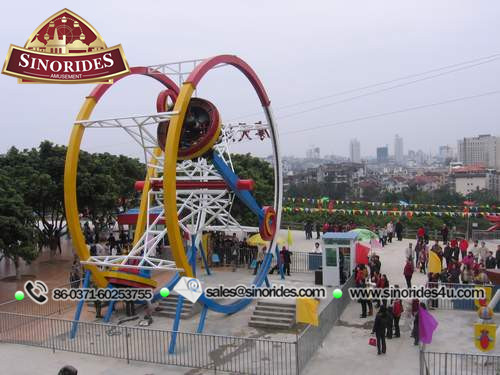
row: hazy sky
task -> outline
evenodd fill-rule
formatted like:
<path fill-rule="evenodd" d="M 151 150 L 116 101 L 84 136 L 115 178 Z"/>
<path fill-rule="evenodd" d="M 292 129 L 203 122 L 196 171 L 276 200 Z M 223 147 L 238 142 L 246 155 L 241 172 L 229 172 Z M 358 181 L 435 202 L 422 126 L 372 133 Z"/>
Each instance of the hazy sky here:
<path fill-rule="evenodd" d="M 0 17 L 0 50 L 6 55 L 9 44 L 23 46 L 31 33 L 42 21 L 65 6 L 89 21 L 99 31 L 109 47 L 121 43 L 130 66 L 157 64 L 226 53 L 241 56 L 256 70 L 267 89 L 278 121 L 283 154 L 303 156 L 309 145 L 320 146 L 322 154 L 348 155 L 349 139 L 355 137 L 361 142 L 361 155 L 373 155 L 377 146 L 388 144 L 392 154 L 395 133 L 404 138 L 405 153 L 409 148 L 436 152 L 439 145 L 448 144 L 456 147 L 457 138 L 485 133 L 499 134 L 500 94 L 387 116 L 352 122 L 348 120 L 499 90 L 500 59 L 442 76 L 342 103 L 329 104 L 406 81 L 336 96 L 331 96 L 337 93 L 499 53 L 498 38 L 500 34 L 500 2 L 492 0 L 478 2 L 457 0 L 311 1 L 214 0 L 206 1 L 55 1 L 45 2 L 26 0 L 3 2 Z M 14 78 L 0 75 L 0 154 L 12 145 L 22 148 L 35 146 L 44 138 L 66 145 L 73 121 L 85 96 L 92 90 L 92 85 L 19 85 Z M 219 108 L 223 121 L 259 111 L 259 104 L 248 83 L 233 69 L 228 67 L 209 74 L 200 86 L 199 95 L 213 101 Z M 153 113 L 160 85 L 145 78 L 131 78 L 118 83 L 97 107 L 93 118 Z M 84 141 L 84 147 L 91 151 L 104 151 L 137 155 L 137 148 L 123 135 L 116 132 L 94 130 Z M 268 145 L 255 142 L 240 149 L 264 155 L 269 152 Z M 285 133 L 341 122 L 335 126 L 299 133 Z M 239 120 L 264 119 L 259 115 Z M 285 107 L 303 102 L 300 106 Z M 311 101 L 326 96 L 331 98 Z"/>

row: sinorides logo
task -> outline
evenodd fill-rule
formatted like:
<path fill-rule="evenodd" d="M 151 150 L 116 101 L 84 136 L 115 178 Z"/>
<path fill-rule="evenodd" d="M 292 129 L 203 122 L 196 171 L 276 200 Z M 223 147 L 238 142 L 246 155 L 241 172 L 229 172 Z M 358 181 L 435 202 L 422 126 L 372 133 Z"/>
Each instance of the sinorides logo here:
<path fill-rule="evenodd" d="M 10 46 L 3 68 L 2 73 L 18 78 L 20 83 L 112 83 L 112 79 L 128 74 L 130 71 L 120 44 L 109 49 L 100 35 L 87 21 L 67 9 L 63 9 L 44 21 L 31 35 L 23 48 L 14 45 Z"/>
<path fill-rule="evenodd" d="M 186 277 L 182 277 L 177 283 L 173 289 L 177 293 L 190 301 L 190 302 L 195 303 L 199 298 L 203 292 L 201 284 L 199 280 L 195 278 Z"/>

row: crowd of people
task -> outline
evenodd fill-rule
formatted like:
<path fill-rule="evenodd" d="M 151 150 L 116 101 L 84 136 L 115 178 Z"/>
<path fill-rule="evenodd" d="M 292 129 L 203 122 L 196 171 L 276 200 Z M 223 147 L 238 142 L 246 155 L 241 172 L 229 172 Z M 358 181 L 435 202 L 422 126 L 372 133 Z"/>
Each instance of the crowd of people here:
<path fill-rule="evenodd" d="M 330 232 L 347 232 L 357 228 L 357 225 L 353 222 L 345 224 L 330 222 L 324 222 L 324 223 L 308 221 L 304 223 L 304 228 L 306 240 L 312 240 L 314 231 L 316 234 L 315 240 L 321 239 L 321 234 L 323 234 Z M 398 241 L 402 241 L 404 228 L 402 222 L 398 220 L 394 223 L 391 219 L 385 226 L 380 226 L 372 225 L 370 228 L 371 231 L 378 235 L 378 238 L 381 245 L 384 246 L 388 243 L 392 243 L 393 238 L 397 238 Z"/>
<path fill-rule="evenodd" d="M 304 228 L 306 239 L 309 240 L 313 239 L 313 233 L 315 232 L 316 235 L 315 239 L 317 240 L 321 238 L 321 234 L 324 234 L 328 232 L 347 232 L 357 227 L 355 223 L 351 222 L 351 223 L 344 224 L 331 222 L 325 222 L 322 224 L 319 222 L 314 222 L 308 221 L 304 223 Z"/>
<path fill-rule="evenodd" d="M 387 300 L 385 299 L 379 300 L 361 299 L 357 301 L 361 304 L 362 311 L 360 317 L 365 318 L 374 314 L 374 307 L 379 309 L 376 314 L 371 334 L 375 334 L 377 350 L 378 354 L 385 354 L 387 350 L 386 343 L 386 339 L 398 338 L 401 336 L 400 325 L 400 319 L 404 310 L 402 299 Z M 384 289 L 390 287 L 390 283 L 387 275 L 381 272 L 382 264 L 378 255 L 372 254 L 367 265 L 361 264 L 356 267 L 355 272 L 355 284 L 357 288 L 367 288 L 371 287 Z M 393 288 L 400 288 L 397 284 Z"/>
<path fill-rule="evenodd" d="M 243 240 L 239 240 L 235 232 L 230 237 L 221 232 L 216 232 L 212 237 L 212 265 L 217 267 L 222 266 L 231 266 L 234 272 L 238 268 L 244 268 L 253 269 L 255 275 L 261 266 L 268 250 L 266 246 L 262 246 L 260 249 L 256 246 L 249 245 L 246 236 Z M 280 261 L 283 266 L 284 271 L 289 277 L 292 254 L 290 250 L 283 246 L 279 253 Z M 270 271 L 270 275 L 279 269 L 277 263 Z"/>
<path fill-rule="evenodd" d="M 442 243 L 439 238 L 431 242 L 424 228 L 418 228 L 415 246 L 410 242 L 405 251 L 405 263 L 402 271 L 408 288 L 412 288 L 412 278 L 415 272 L 420 272 L 426 275 L 428 282 L 427 286 L 431 288 L 437 288 L 439 283 L 486 284 L 490 282 L 487 275 L 487 269 L 500 268 L 500 245 L 497 245 L 495 254 L 488 248 L 485 242 L 474 241 L 472 245 L 464 238 L 457 238 L 449 239 L 449 229 L 444 225 L 441 231 Z M 386 339 L 398 338 L 401 334 L 399 322 L 404 310 L 402 301 L 398 299 L 390 300 L 377 300 L 359 299 L 358 301 L 361 305 L 361 319 L 374 315 L 374 308 L 378 308 L 373 325 L 372 333 L 376 336 L 372 345 L 376 345 L 378 354 L 384 354 L 387 350 Z M 373 254 L 369 257 L 368 264 L 359 264 L 354 271 L 356 288 L 390 288 L 389 277 L 383 271 L 379 255 Z M 414 344 L 418 345 L 419 306 L 425 309 L 438 307 L 438 299 L 428 299 L 428 306 L 417 299 L 411 301 L 411 311 L 406 312 L 407 318 L 413 320 L 413 328 L 410 335 L 414 338 Z M 440 260 L 431 267 L 433 271 L 437 265 L 441 265 L 439 272 L 429 272 L 429 258 Z M 387 243 L 392 241 L 391 235 L 387 235 Z M 394 285 L 395 289 L 400 285 Z M 410 310 L 409 304 L 406 309 Z"/>
<path fill-rule="evenodd" d="M 471 247 L 465 238 L 455 238 L 450 241 L 445 241 L 442 247 L 438 239 L 432 245 L 422 236 L 418 236 L 415 247 L 411 242 L 406 250 L 406 261 L 403 272 L 408 285 L 406 286 L 411 287 L 411 279 L 414 272 L 418 271 L 427 275 L 430 283 L 442 283 L 485 284 L 489 282 L 486 270 L 491 269 L 500 268 L 500 245 L 498 245 L 495 254 L 487 248 L 485 242 L 474 241 Z M 427 272 L 429 269 L 429 252 L 434 252 L 437 256 L 441 265 L 441 272 Z"/>

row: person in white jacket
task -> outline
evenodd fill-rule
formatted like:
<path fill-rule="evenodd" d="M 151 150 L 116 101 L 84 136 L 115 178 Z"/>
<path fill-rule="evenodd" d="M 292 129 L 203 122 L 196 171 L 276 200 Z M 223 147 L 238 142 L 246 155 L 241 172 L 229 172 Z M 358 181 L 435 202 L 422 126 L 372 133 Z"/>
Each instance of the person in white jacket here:
<path fill-rule="evenodd" d="M 387 239 L 388 243 L 392 243 L 392 240 L 394 232 L 394 226 L 391 220 L 387 225 L 386 227 L 387 233 Z"/>

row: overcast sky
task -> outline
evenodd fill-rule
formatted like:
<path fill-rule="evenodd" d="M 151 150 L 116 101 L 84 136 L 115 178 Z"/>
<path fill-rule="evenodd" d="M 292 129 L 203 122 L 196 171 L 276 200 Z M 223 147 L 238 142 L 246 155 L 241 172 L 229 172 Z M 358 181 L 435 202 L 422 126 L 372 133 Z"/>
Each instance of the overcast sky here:
<path fill-rule="evenodd" d="M 27 0 L 3 2 L 1 16 L 0 50 L 6 55 L 9 44 L 23 46 L 33 30 L 50 15 L 67 6 L 95 26 L 109 47 L 121 43 L 130 66 L 155 64 L 204 57 L 225 53 L 241 56 L 256 70 L 267 89 L 278 121 L 283 154 L 303 156 L 310 145 L 320 146 L 322 154 L 348 155 L 349 139 L 359 138 L 362 155 L 374 155 L 376 146 L 388 144 L 391 155 L 396 132 L 403 137 L 405 150 L 414 149 L 436 152 L 438 146 L 448 144 L 456 147 L 457 138 L 486 133 L 499 134 L 500 98 L 499 94 L 359 121 L 348 121 L 382 113 L 500 90 L 500 59 L 402 87 L 340 103 L 331 103 L 409 81 L 405 80 L 367 90 L 332 96 L 337 93 L 500 53 L 498 38 L 500 34 L 500 2 L 493 0 L 476 2 L 459 0 L 309 1 L 245 0 L 175 1 L 55 1 L 45 2 Z M 19 148 L 36 146 L 43 138 L 66 145 L 73 121 L 85 97 L 92 89 L 92 85 L 18 85 L 16 78 L 0 75 L 0 154 L 13 144 Z M 200 86 L 199 95 L 215 102 L 225 121 L 259 111 L 259 104 L 248 83 L 229 66 L 209 74 Z M 130 78 L 116 85 L 95 109 L 94 118 L 153 113 L 160 85 L 145 78 Z M 138 150 L 126 137 L 116 132 L 93 130 L 84 140 L 84 149 L 138 155 Z M 237 150 L 268 154 L 269 146 L 256 141 Z M 286 133 L 331 124 L 337 125 L 299 133 Z M 259 114 L 238 120 L 264 119 Z"/>

